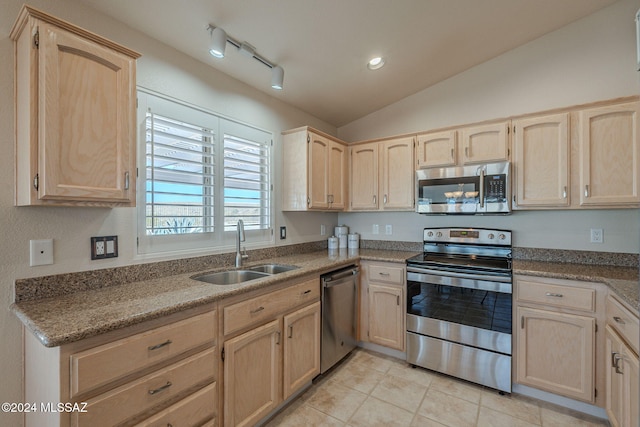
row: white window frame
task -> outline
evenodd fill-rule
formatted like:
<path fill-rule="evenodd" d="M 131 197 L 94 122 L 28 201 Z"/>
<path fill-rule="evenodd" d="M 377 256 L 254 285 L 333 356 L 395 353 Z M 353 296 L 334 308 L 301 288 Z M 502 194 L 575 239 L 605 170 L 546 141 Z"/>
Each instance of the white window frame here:
<path fill-rule="evenodd" d="M 201 107 L 196 106 L 138 87 L 138 108 L 137 113 L 138 135 L 138 164 L 136 221 L 137 227 L 137 253 L 139 258 L 162 256 L 182 256 L 229 252 L 235 249 L 236 229 L 224 231 L 224 154 L 223 149 L 224 135 L 228 134 L 246 139 L 268 143 L 268 208 L 268 223 L 266 229 L 245 229 L 246 239 L 242 246 L 253 248 L 272 246 L 275 242 L 274 237 L 273 146 L 273 133 L 220 115 Z M 201 126 L 212 131 L 215 138 L 214 156 L 215 160 L 214 181 L 214 232 L 205 232 L 181 234 L 147 235 L 146 224 L 146 119 L 148 111 L 161 116 Z"/>

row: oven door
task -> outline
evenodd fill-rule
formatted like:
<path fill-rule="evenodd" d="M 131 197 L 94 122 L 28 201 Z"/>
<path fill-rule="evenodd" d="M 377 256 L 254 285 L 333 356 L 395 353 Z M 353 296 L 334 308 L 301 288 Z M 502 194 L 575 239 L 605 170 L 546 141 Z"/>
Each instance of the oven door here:
<path fill-rule="evenodd" d="M 422 335 L 483 349 L 511 356 L 512 302 L 512 289 L 511 278 L 502 276 L 479 278 L 471 274 L 444 273 L 411 267 L 407 268 L 407 331 Z"/>

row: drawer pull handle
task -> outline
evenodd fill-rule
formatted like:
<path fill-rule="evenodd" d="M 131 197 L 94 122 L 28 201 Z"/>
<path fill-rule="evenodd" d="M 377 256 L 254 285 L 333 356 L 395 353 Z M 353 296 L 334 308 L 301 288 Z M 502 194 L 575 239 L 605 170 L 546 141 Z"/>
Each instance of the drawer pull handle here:
<path fill-rule="evenodd" d="M 168 381 L 166 381 L 168 382 L 164 385 L 158 388 L 153 390 L 149 390 L 148 392 L 150 395 L 154 395 L 158 393 L 163 391 L 172 386 L 172 383 Z"/>
<path fill-rule="evenodd" d="M 255 314 L 260 312 L 265 309 L 263 308 L 265 307 L 261 306 L 260 307 L 254 310 L 252 310 L 251 309 L 250 314 Z"/>
<path fill-rule="evenodd" d="M 390 276 L 390 273 L 380 272 L 379 271 L 379 275 L 382 276 Z"/>
<path fill-rule="evenodd" d="M 623 324 L 623 325 L 626 324 L 624 320 L 621 318 L 617 316 L 614 316 L 613 318 L 616 323 Z"/>
<path fill-rule="evenodd" d="M 556 293 L 552 293 L 548 292 L 547 291 L 546 296 L 552 297 L 556 297 L 561 298 L 563 297 L 563 294 Z"/>
<path fill-rule="evenodd" d="M 159 349 L 168 345 L 172 343 L 172 341 L 170 340 L 168 340 L 164 342 L 156 345 L 150 346 L 148 348 L 149 351 L 151 351 Z"/>
<path fill-rule="evenodd" d="M 310 289 L 305 291 L 301 294 L 305 295 L 311 293 L 311 292 L 311 291 Z"/>

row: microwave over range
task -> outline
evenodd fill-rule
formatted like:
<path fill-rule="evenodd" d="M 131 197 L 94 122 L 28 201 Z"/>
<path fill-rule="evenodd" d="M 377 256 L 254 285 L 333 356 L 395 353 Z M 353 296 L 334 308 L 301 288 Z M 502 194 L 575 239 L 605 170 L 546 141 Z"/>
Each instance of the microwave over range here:
<path fill-rule="evenodd" d="M 510 162 L 498 162 L 457 167 L 425 169 L 416 171 L 416 212 L 423 214 L 507 214 L 511 213 L 510 204 Z"/>

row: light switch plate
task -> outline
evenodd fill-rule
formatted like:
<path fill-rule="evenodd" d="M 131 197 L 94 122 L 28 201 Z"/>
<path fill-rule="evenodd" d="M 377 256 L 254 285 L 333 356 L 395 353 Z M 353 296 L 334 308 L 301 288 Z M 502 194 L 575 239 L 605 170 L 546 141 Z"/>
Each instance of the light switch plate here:
<path fill-rule="evenodd" d="M 43 239 L 41 240 L 30 240 L 30 266 L 49 265 L 54 264 L 53 257 L 53 239 Z"/>

